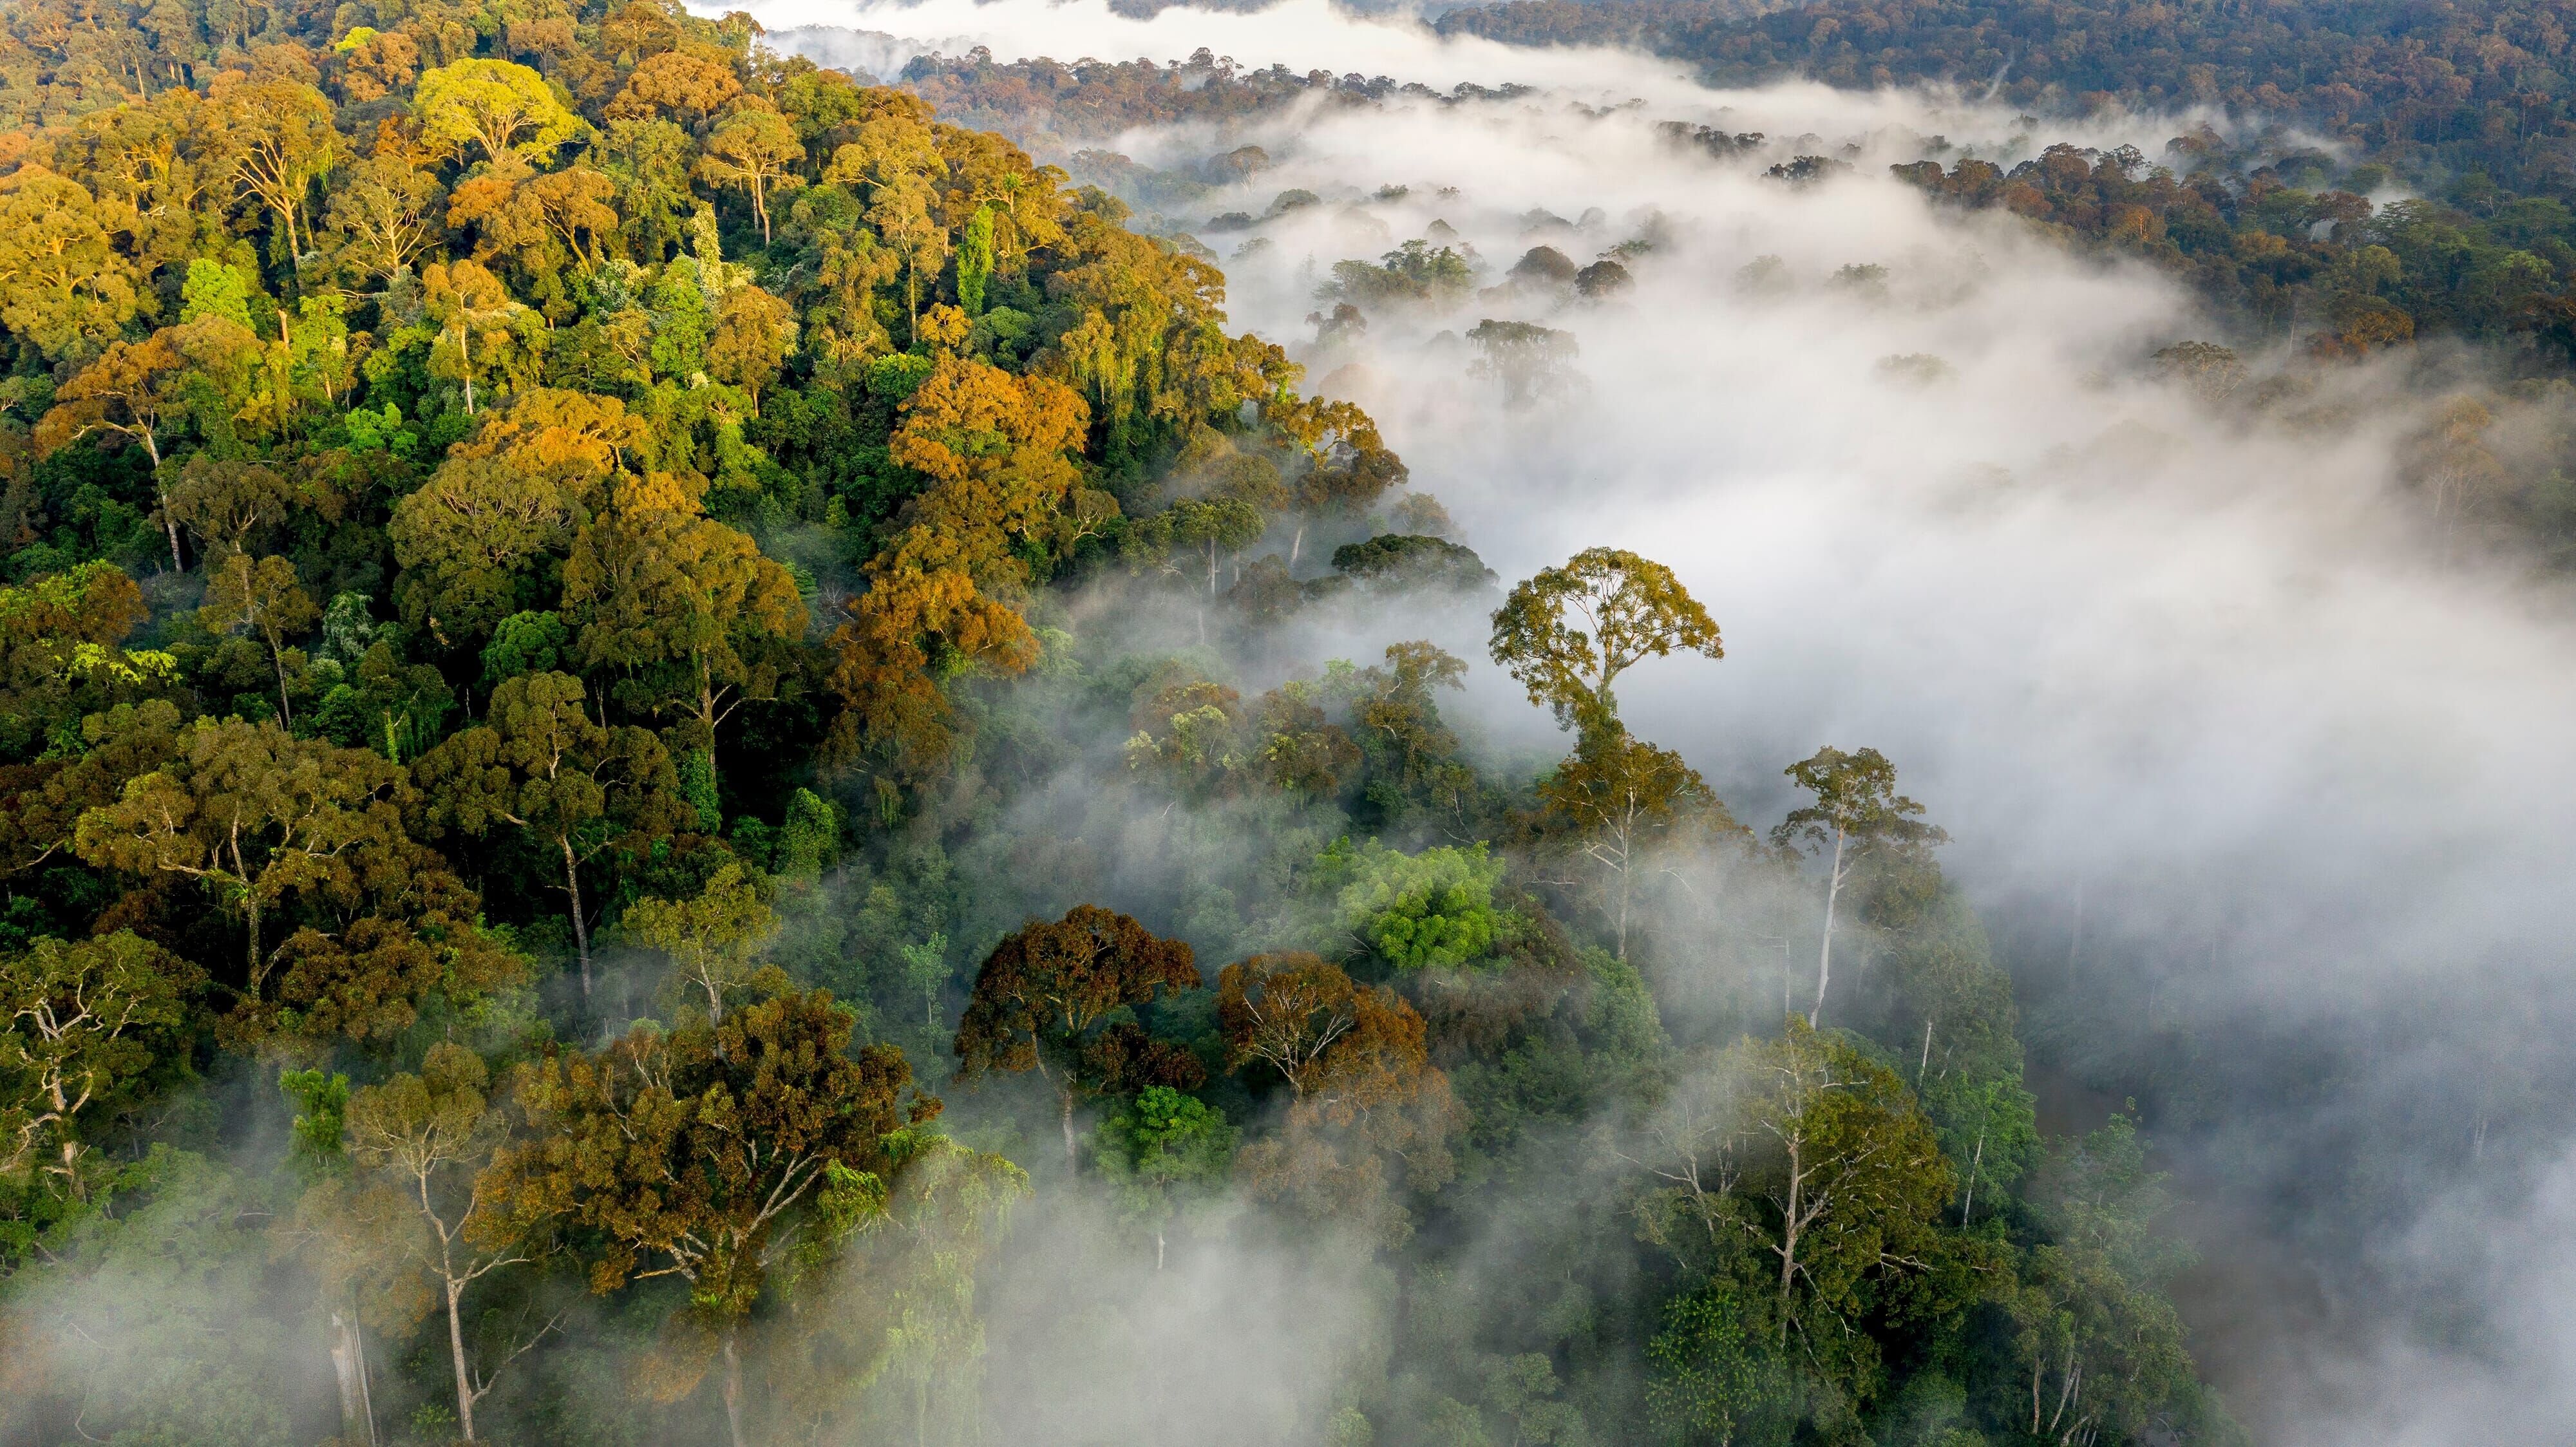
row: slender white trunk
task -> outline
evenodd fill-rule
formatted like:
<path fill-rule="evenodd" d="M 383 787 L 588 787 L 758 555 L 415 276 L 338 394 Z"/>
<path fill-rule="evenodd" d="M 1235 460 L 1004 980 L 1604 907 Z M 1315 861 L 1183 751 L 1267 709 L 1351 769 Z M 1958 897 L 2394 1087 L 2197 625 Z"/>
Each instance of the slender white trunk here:
<path fill-rule="evenodd" d="M 1830 978 L 1830 959 L 1836 923 L 1839 890 L 1845 876 L 1844 863 L 1847 835 L 1837 831 L 1830 873 L 1822 941 L 1820 950 L 1818 983 L 1814 1005 L 1809 1015 L 1810 1026 L 1815 1029 L 1819 1024 Z"/>
<path fill-rule="evenodd" d="M 475 1440 L 473 1416 L 474 1394 L 472 1390 L 462 1338 L 459 1302 L 462 1285 L 451 1278 L 446 1285 L 446 1311 L 460 1427 L 463 1439 L 469 1442 Z"/>
<path fill-rule="evenodd" d="M 571 919 L 576 937 L 580 984 L 585 1001 L 590 998 L 592 991 L 591 958 L 575 855 L 568 836 L 559 840 L 565 864 L 566 888 L 569 900 Z"/>
<path fill-rule="evenodd" d="M 1987 1131 L 1987 1125 L 1982 1121 L 1973 1157 L 1971 1177 L 1967 1185 L 1963 1203 L 1961 1226 L 1965 1230 L 1972 1217 L 1974 1192 L 1981 1172 L 1982 1150 Z"/>
<path fill-rule="evenodd" d="M 742 1425 L 741 1406 L 742 1375 L 734 1328 L 728 1328 L 724 1345 L 725 1376 L 723 1386 L 723 1396 L 732 1447 L 747 1447 Z"/>
<path fill-rule="evenodd" d="M 1078 1157 L 1077 1138 L 1073 1124 L 1074 1106 L 1074 1093 L 1071 1087 L 1071 1078 L 1069 1073 L 1067 1080 L 1060 1092 L 1061 1122 L 1063 1140 L 1069 1173 L 1078 1172 Z"/>

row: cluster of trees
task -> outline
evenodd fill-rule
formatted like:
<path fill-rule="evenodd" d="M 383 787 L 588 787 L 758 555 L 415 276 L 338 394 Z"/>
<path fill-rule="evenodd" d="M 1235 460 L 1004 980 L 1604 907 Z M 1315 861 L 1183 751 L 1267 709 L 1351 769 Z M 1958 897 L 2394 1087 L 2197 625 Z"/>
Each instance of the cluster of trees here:
<path fill-rule="evenodd" d="M 1306 397 L 1280 348 L 1224 329 L 1221 274 L 998 137 L 940 121 L 926 100 L 755 49 L 752 26 L 649 3 L 295 8 L 30 4 L 7 12 L 0 92 L 0 1212 L 0 1425 L 26 1440 L 630 1440 L 647 1431 L 749 1440 L 973 1437 L 986 1399 L 976 1287 L 1016 1200 L 1038 1189 L 1111 1202 L 1137 1273 L 1245 1228 L 1383 1253 L 1401 1333 L 1303 1433 L 1336 1440 L 2123 1441 L 2222 1435 L 2162 1299 L 2154 1182 L 2126 1130 L 2042 1146 L 2021 1076 L 2010 992 L 1932 857 L 1940 838 L 1876 752 L 1824 749 L 1789 772 L 1811 801 L 1757 840 L 1678 755 L 1629 734 L 1614 687 L 1640 664 L 1721 653 L 1716 625 L 1664 567 L 1597 549 L 1518 584 L 1495 611 L 1491 656 L 1572 734 L 1567 756 L 1536 779 L 1480 769 L 1440 708 L 1469 665 L 1422 641 L 1252 689 L 1230 664 L 1302 608 L 1494 586 L 1359 409 Z M 1525 1281 L 1478 1277 L 1479 1242 L 1543 1180 L 1570 1199 Z M 1543 391 L 1556 334 L 1480 338 L 1505 383 Z M 1456 257 L 1404 251 L 1342 284 L 1448 286 Z M 1606 291 L 1559 256 L 1516 281 Z"/>

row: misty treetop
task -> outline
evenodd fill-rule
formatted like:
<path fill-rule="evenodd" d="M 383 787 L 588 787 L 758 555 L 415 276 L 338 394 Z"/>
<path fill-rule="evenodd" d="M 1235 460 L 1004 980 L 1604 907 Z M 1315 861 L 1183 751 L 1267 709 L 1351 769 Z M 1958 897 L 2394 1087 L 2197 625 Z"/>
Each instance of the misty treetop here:
<path fill-rule="evenodd" d="M 26 0 L 0 46 L 0 1314 L 0 1434 L 25 1442 L 1055 1440 L 1041 1378 L 1067 1364 L 1150 1406 L 1158 1383 L 1115 1353 L 1145 1334 L 1153 1286 L 1261 1250 L 1354 1267 L 1368 1328 L 1247 1441 L 2123 1443 L 2228 1438 L 2167 1303 L 2159 1185 L 2125 1119 L 2080 1141 L 2040 1137 L 2010 990 L 1884 755 L 1829 747 L 1789 772 L 1812 797 L 1763 843 L 1686 760 L 1627 729 L 1614 683 L 1722 659 L 1718 621 L 1653 559 L 1594 547 L 1505 590 L 1356 405 L 1312 394 L 1280 345 L 1226 330 L 1223 275 L 1196 249 L 1130 231 L 1121 202 L 933 109 L 942 87 L 886 88 L 755 46 L 756 26 L 657 4 L 96 7 Z M 1451 715 L 1470 663 L 1417 638 L 1344 659 L 1293 657 L 1298 627 L 1355 611 L 1489 614 L 1489 657 L 1572 734 L 1552 767 L 1514 767 Z M 1346 292 L 1455 289 L 1458 256 L 1424 247 L 1335 277 Z M 1084 1310 L 996 1314 L 1033 1272 Z M 1543 368 L 1559 344 L 1494 333 L 1493 366 Z M 1608 295 L 1624 277 L 1562 259 L 1560 282 Z"/>

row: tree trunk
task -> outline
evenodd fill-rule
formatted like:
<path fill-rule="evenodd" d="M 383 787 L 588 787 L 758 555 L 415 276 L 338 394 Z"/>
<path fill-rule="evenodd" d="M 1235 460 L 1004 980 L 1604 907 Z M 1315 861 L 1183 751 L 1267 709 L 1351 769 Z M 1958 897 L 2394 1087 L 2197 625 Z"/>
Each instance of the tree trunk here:
<path fill-rule="evenodd" d="M 156 497 L 160 503 L 171 552 L 174 571 L 184 571 L 177 527 L 168 505 L 166 492 L 159 478 L 161 460 L 152 426 L 147 423 L 142 429 L 141 437 L 154 471 Z"/>
<path fill-rule="evenodd" d="M 1779 1287 L 1780 1341 L 1785 1344 L 1788 1327 L 1800 1228 L 1798 1222 L 1803 1182 L 1798 1167 L 1797 1155 L 1793 1149 L 1791 1156 L 1791 1182 L 1788 1211 L 1783 1216 L 1783 1238 Z"/>
<path fill-rule="evenodd" d="M 1062 1135 L 1069 1173 L 1078 1173 L 1078 1156 L 1077 1139 L 1073 1122 L 1075 1100 L 1069 1067 L 1066 1082 L 1060 1093 Z"/>
<path fill-rule="evenodd" d="M 283 671 L 282 650 L 273 639 L 270 644 L 273 666 L 280 694 L 280 716 L 282 724 L 291 732 L 292 719 L 286 679 Z"/>
<path fill-rule="evenodd" d="M 1971 1177 L 1964 1194 L 1961 1227 L 1964 1231 L 1972 1217 L 1974 1191 L 1981 1171 L 1983 1145 L 1987 1131 L 1987 1124 L 1981 1121 L 1980 1131 L 1973 1156 Z"/>
<path fill-rule="evenodd" d="M 1818 986 L 1814 1005 L 1808 1018 L 1811 1028 L 1818 1028 L 1829 982 L 1831 949 L 1835 928 L 1839 889 L 1844 877 L 1845 834 L 1837 830 L 1835 848 L 1829 878 L 1828 896 L 1820 954 Z"/>
<path fill-rule="evenodd" d="M 246 950 L 247 986 L 255 999 L 261 992 L 264 974 L 259 911 L 255 889 L 245 882 L 244 894 L 247 944 Z"/>
<path fill-rule="evenodd" d="M 472 1390 L 462 1338 L 459 1304 L 462 1284 L 450 1279 L 446 1285 L 446 1312 L 460 1428 L 463 1439 L 470 1442 L 476 1439 L 473 1418 L 474 1394 Z"/>
<path fill-rule="evenodd" d="M 742 1383 L 740 1362 L 734 1327 L 728 1327 L 724 1345 L 725 1376 L 723 1384 L 723 1397 L 732 1447 L 747 1447 L 742 1425 L 740 1403 Z"/>
<path fill-rule="evenodd" d="M 329 1352 L 339 1391 L 343 1434 L 346 1440 L 373 1445 L 376 1439 L 366 1378 L 364 1347 L 354 1316 L 333 1309 L 330 1317 L 332 1336 Z"/>
<path fill-rule="evenodd" d="M 592 983 L 590 950 L 577 870 L 577 861 L 568 836 L 560 836 L 559 841 L 565 864 L 566 890 L 569 898 L 571 919 L 576 938 L 580 985 L 585 1002 L 591 997 Z"/>

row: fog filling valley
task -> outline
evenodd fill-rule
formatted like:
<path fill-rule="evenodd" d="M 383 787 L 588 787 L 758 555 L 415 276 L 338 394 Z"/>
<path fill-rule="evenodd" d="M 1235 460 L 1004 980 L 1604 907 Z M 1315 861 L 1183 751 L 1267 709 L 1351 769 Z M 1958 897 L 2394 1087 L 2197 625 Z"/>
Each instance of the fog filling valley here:
<path fill-rule="evenodd" d="M 1364 404 L 1466 542 L 1508 581 L 1600 544 L 1668 562 L 1725 628 L 1725 660 L 1647 663 L 1620 690 L 1636 732 L 1682 752 L 1758 828 L 1787 805 L 1779 768 L 1824 743 L 1885 749 L 1955 842 L 1946 853 L 2019 977 L 2054 1129 L 2115 1106 L 2080 1081 L 2153 1082 L 2149 1117 L 2207 1264 L 2180 1288 L 2204 1368 L 2268 1441 L 2460 1443 L 2534 1438 L 2576 1416 L 2576 1342 L 2563 1248 L 2576 1221 L 2557 969 L 2574 937 L 2576 669 L 2568 595 L 2507 551 L 2428 528 L 2400 463 L 2472 356 L 2350 370 L 2258 414 L 2213 407 L 2148 364 L 2160 347 L 2217 333 L 2176 286 L 2141 268 L 2073 258 L 2008 214 L 1938 214 L 1887 165 L 1971 155 L 2010 164 L 2058 141 L 2158 154 L 2200 117 L 2021 118 L 1958 94 L 1701 91 L 1662 63 L 1600 51 L 1521 51 L 1298 3 L 1252 14 L 1166 9 L 1148 21 L 1037 0 L 865 7 L 803 0 L 751 7 L 776 45 L 889 74 L 913 53 L 1182 58 L 1203 45 L 1243 63 L 1538 90 L 1466 99 L 1396 92 L 1368 105 L 1303 104 L 1228 123 L 1090 137 L 1015 126 L 1042 161 L 1092 147 L 1168 173 L 1256 144 L 1268 166 L 1136 223 L 1196 236 L 1225 267 L 1232 323 L 1291 346 L 1319 390 Z M 1035 1436 L 1198 1440 L 1313 1391 L 1372 1320 L 1364 1266 L 1202 1253 L 1122 1302 L 1063 1303 L 1051 1290 L 1081 1234 L 1059 1210 L 1030 1216 L 992 1293 L 993 1381 L 1051 1382 L 1019 1406 Z M 1427 310 L 1388 306 L 1319 337 L 1317 291 L 1335 263 L 1451 236 L 1484 263 L 1480 294 Z M 1476 731 L 1540 761 L 1559 736 L 1483 658 L 1480 614 L 1437 621 L 1352 617 L 1306 655 L 1358 657 L 1424 632 L 1467 659 Z M 1010 1324 L 1026 1312 L 1099 1313 L 1127 1324 L 1132 1360 L 1081 1387 L 1053 1377 Z M 1464 334 L 1489 317 L 1569 332 L 1579 352 L 1533 378 L 1488 376 Z M 1634 290 L 1594 302 L 1505 274 L 1534 245 L 1585 263 L 1626 243 Z M 1767 138 L 1723 160 L 1658 132 L 1670 120 Z M 1762 174 L 1802 153 L 1850 162 L 1814 185 Z M 1499 1234 L 1487 1270 L 1515 1266 Z"/>

